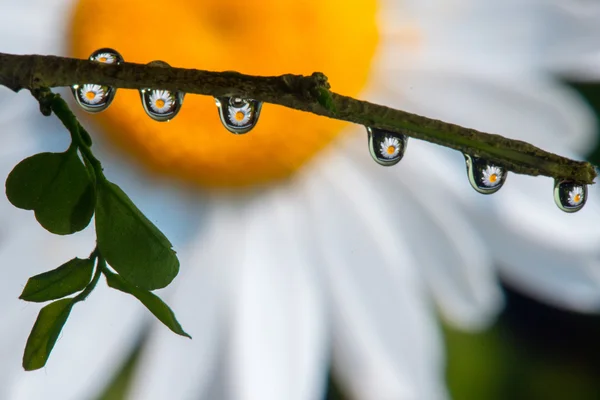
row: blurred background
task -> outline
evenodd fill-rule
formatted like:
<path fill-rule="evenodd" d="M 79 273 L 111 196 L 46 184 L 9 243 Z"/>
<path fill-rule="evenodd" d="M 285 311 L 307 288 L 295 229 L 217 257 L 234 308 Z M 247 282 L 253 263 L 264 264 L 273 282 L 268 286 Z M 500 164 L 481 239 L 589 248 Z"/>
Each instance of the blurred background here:
<path fill-rule="evenodd" d="M 600 400 L 600 316 L 569 312 L 545 305 L 512 288 L 503 282 L 502 286 L 506 299 L 506 307 L 493 327 L 481 333 L 467 333 L 445 326 L 444 333 L 448 364 L 447 369 L 447 380 L 452 398 L 459 400 L 504 400 L 508 398 L 518 400 Z M 97 400 L 125 400 L 132 372 L 137 361 L 141 342 L 121 371 Z M 600 83 L 563 80 L 563 82 L 577 91 L 593 109 L 600 125 Z M 343 388 L 330 374 L 326 400 L 349 400 Z M 600 146 L 590 150 L 587 160 L 600 166 Z"/>
<path fill-rule="evenodd" d="M 98 6 L 101 11 L 89 12 L 87 7 L 94 9 L 92 1 L 61 1 L 63 9 L 50 17 L 50 10 L 45 9 L 46 1 L 25 1 L 25 8 L 0 0 L 0 33 L 0 51 L 19 53 L 52 53 L 84 57 L 94 48 L 123 41 L 114 47 L 121 51 L 127 61 L 148 62 L 152 57 L 165 59 L 175 65 L 185 67 L 200 67 L 212 70 L 236 69 L 241 72 L 265 75 L 287 72 L 306 73 L 318 70 L 334 74 L 334 88 L 377 102 L 436 118 L 447 120 L 467 126 L 520 138 L 519 134 L 532 135 L 540 147 L 570 151 L 577 157 L 585 157 L 596 165 L 600 164 L 600 147 L 587 149 L 587 154 L 578 154 L 577 146 L 569 148 L 570 132 L 566 132 L 564 144 L 562 134 L 552 118 L 568 101 L 564 102 L 550 78 L 555 78 L 578 93 L 595 113 L 597 126 L 600 126 L 600 83 L 596 83 L 600 76 L 597 72 L 577 64 L 572 70 L 568 60 L 555 59 L 556 54 L 589 55 L 588 49 L 598 49 L 600 39 L 590 34 L 572 48 L 569 41 L 555 40 L 555 23 L 570 19 L 559 5 L 546 11 L 542 0 L 527 1 L 527 13 L 522 12 L 520 1 L 480 1 L 476 0 L 434 1 L 379 1 L 377 7 L 384 4 L 391 10 L 362 25 L 355 21 L 364 14 L 358 6 L 348 3 L 355 11 L 339 10 L 329 3 L 313 1 L 311 12 L 298 18 L 297 2 L 287 2 L 287 8 L 272 0 L 273 4 L 259 4 L 252 10 L 258 17 L 253 20 L 246 17 L 247 8 L 215 1 L 199 2 L 173 2 L 173 8 L 165 8 L 163 3 L 156 1 L 139 2 L 148 16 L 140 20 L 134 30 L 132 19 L 114 12 L 114 8 Z M 98 117 L 87 117 L 96 146 L 109 160 L 107 169 L 138 204 L 168 235 L 175 234 L 174 243 L 178 246 L 189 240 L 204 244 L 211 235 L 210 229 L 205 237 L 204 227 L 189 215 L 202 219 L 211 212 L 223 211 L 208 207 L 220 203 L 219 193 L 201 205 L 206 193 L 212 195 L 214 171 L 218 171 L 224 181 L 215 184 L 224 186 L 240 178 L 249 166 L 259 165 L 253 176 L 248 175 L 248 180 L 257 184 L 257 198 L 270 196 L 270 186 L 265 191 L 261 183 L 287 176 L 325 146 L 322 138 L 332 138 L 344 128 L 324 119 L 291 112 L 274 107 L 265 109 L 256 130 L 244 137 L 226 136 L 217 117 L 213 99 L 205 96 L 188 96 L 182 112 L 170 124 L 153 124 L 140 108 L 138 92 L 121 90 L 109 110 Z M 600 346 L 597 342 L 600 335 L 600 316 L 566 311 L 540 302 L 506 283 L 518 279 L 518 274 L 503 280 L 503 265 L 495 264 L 496 269 L 476 268 L 438 271 L 438 282 L 447 283 L 449 296 L 436 298 L 438 308 L 443 308 L 444 300 L 458 300 L 452 305 L 464 313 L 449 314 L 458 318 L 457 325 L 463 325 L 475 331 L 493 317 L 500 302 L 494 295 L 495 274 L 498 273 L 506 303 L 497 321 L 489 328 L 477 333 L 470 333 L 452 328 L 441 321 L 446 362 L 445 375 L 450 394 L 454 400 L 488 399 L 493 400 L 515 399 L 542 400 L 585 400 L 600 399 Z M 86 364 L 88 353 L 95 359 L 99 351 L 110 353 L 113 363 L 120 362 L 119 354 L 126 353 L 126 360 L 97 400 L 125 400 L 134 378 L 134 372 L 143 350 L 153 335 L 162 340 L 165 327 L 148 324 L 146 311 L 138 308 L 123 312 L 132 322 L 118 313 L 133 304 L 134 299 L 113 297 L 106 301 L 112 294 L 106 292 L 95 295 L 81 307 L 96 318 L 91 323 L 83 311 L 77 314 L 68 322 L 47 369 L 24 377 L 22 371 L 15 372 L 25 333 L 13 334 L 14 342 L 0 343 L 0 355 L 20 347 L 14 360 L 6 356 L 4 367 L 15 376 L 14 382 L 6 381 L 19 389 L 14 393 L 36 393 L 27 389 L 35 384 L 39 385 L 38 390 L 44 393 L 45 387 L 54 385 L 55 393 L 60 393 L 60 384 L 68 384 L 71 371 L 79 365 L 98 368 L 99 362 Z M 340 181 L 352 185 L 356 176 L 364 177 L 366 181 L 380 185 L 360 187 L 355 191 L 377 187 L 402 186 L 404 191 L 393 188 L 380 197 L 393 203 L 403 201 L 403 195 L 419 200 L 414 194 L 446 200 L 444 196 L 455 196 L 441 184 L 455 185 L 457 195 L 446 202 L 456 207 L 451 209 L 477 228 L 498 224 L 499 236 L 513 233 L 534 236 L 527 230 L 520 231 L 518 223 L 508 228 L 500 226 L 507 214 L 501 209 L 510 200 L 514 200 L 507 191 L 515 188 L 519 181 L 523 188 L 532 182 L 511 176 L 511 184 L 490 199 L 471 192 L 466 179 L 462 157 L 454 152 L 443 153 L 433 145 L 411 142 L 406 156 L 396 170 L 379 168 L 367 155 L 364 127 L 353 127 L 354 131 L 343 131 L 348 137 L 355 135 L 360 146 L 359 152 L 348 151 L 348 159 L 360 166 L 360 173 L 354 176 L 344 176 L 344 163 L 334 165 L 331 170 Z M 191 277 L 204 277 L 220 279 L 222 275 L 211 274 L 203 275 L 205 266 L 190 261 L 177 279 L 187 290 L 173 307 L 184 325 L 195 323 L 196 332 L 202 332 L 202 323 L 194 320 L 195 307 L 203 300 L 195 285 L 185 286 L 191 270 L 195 270 Z M 39 265 L 31 265 L 31 270 L 19 271 L 5 287 L 16 292 L 6 296 L 6 309 L 12 308 L 15 326 L 19 325 L 24 333 L 30 329 L 37 308 L 24 306 L 16 300 L 19 285 L 25 282 L 26 277 L 42 271 L 36 269 L 47 267 L 39 260 Z M 28 122 L 14 136 L 18 139 L 39 140 L 38 131 L 49 129 L 64 131 L 56 121 L 50 122 L 42 117 L 31 100 L 20 98 L 22 104 L 15 105 L 36 116 L 28 118 L 17 112 L 19 118 Z M 440 178 L 440 174 L 412 176 L 410 172 L 418 172 L 439 159 L 442 166 L 449 154 L 453 163 L 447 165 L 447 182 L 441 182 L 440 187 L 430 184 L 425 178 Z M 330 372 L 324 398 L 332 400 L 351 400 L 350 390 Z M 139 331 L 147 333 L 132 350 L 126 345 L 119 347 L 107 340 L 100 350 L 94 340 L 110 337 L 115 331 L 128 337 L 122 341 L 137 340 Z M 398 316 L 398 325 L 414 321 L 411 307 L 406 314 L 393 315 L 388 303 L 368 310 L 382 319 Z M 177 176 L 206 186 L 199 190 L 195 187 L 189 191 L 176 185 L 165 184 L 166 178 L 153 175 L 156 171 L 165 172 L 168 177 Z M 541 205 L 552 219 L 556 216 L 556 226 L 568 225 L 566 218 L 553 204 L 549 193 L 543 193 L 545 203 Z M 252 195 L 229 203 L 224 213 L 242 211 L 238 214 L 245 217 L 254 211 L 244 203 L 256 200 Z M 407 228 L 407 249 L 417 241 L 411 235 L 429 238 L 427 229 L 419 230 L 418 222 Z M 334 313 L 329 307 L 339 313 L 348 312 L 343 303 L 333 305 L 325 301 L 317 305 L 315 314 L 324 310 Z M 79 4 L 78 31 L 70 30 L 71 21 L 64 21 L 65 16 L 70 14 L 74 4 Z M 156 346 L 159 359 L 173 347 L 177 339 L 167 336 L 163 346 Z M 492 241 L 484 243 L 495 263 L 502 263 L 502 249 L 498 252 Z M 182 362 L 173 356 L 173 368 L 191 364 L 184 348 L 179 347 Z M 429 240 L 427 251 L 442 259 L 446 256 L 442 247 L 435 247 L 435 240 Z M 219 353 L 212 369 L 220 369 L 224 363 L 240 360 Z M 415 280 L 397 288 L 396 292 L 411 291 L 414 282 L 415 293 L 421 290 L 420 281 Z M 230 243 L 215 242 L 219 255 L 232 253 Z M 574 24 L 573 32 L 565 27 L 565 38 L 578 38 L 577 27 L 587 34 L 586 28 Z M 410 349 L 410 339 L 419 339 L 420 330 L 416 329 L 401 337 Z M 246 300 L 237 287 L 227 294 L 241 303 Z M 427 288 L 426 292 L 427 317 L 434 312 L 429 297 L 436 297 Z M 258 269 L 266 284 L 259 286 L 257 292 L 272 283 L 266 270 Z M 322 275 L 315 274 L 316 287 L 330 289 Z M 379 293 L 365 291 L 365 298 L 352 299 L 366 304 Z M 174 15 L 167 24 L 153 23 L 156 17 L 169 16 L 171 11 Z M 408 277 L 419 275 L 427 266 L 417 263 Z M 227 320 L 226 329 L 217 332 L 224 337 L 231 334 L 233 323 Z M 11 103 L 13 94 L 2 92 L 0 102 Z M 336 250 L 341 253 L 354 244 L 351 230 L 347 245 Z M 480 314 L 461 303 L 465 298 L 475 304 Z M 225 149 L 238 152 L 233 158 L 230 153 L 222 157 L 214 156 Z M 243 366 L 261 368 L 262 359 L 247 363 Z M 20 213 L 14 220 L 22 218 L 32 224 L 31 214 Z M 452 297 L 452 290 L 465 289 L 464 297 Z M 309 133 L 316 133 L 313 142 L 304 148 Z M 542 252 L 550 247 L 542 238 L 538 241 Z M 0 251 L 0 262 L 7 263 L 12 260 Z M 586 219 L 585 210 L 569 221 Z M 240 343 L 219 343 L 220 348 L 234 347 Z M 0 334 L 14 329 L 6 325 L 0 325 Z M 240 232 L 247 228 L 244 224 L 250 224 L 244 219 L 240 219 Z M 477 240 L 486 235 L 479 230 L 473 229 Z M 536 15 L 538 8 L 549 13 L 543 18 Z M 575 131 L 582 127 L 577 123 L 565 125 Z M 566 248 L 565 255 L 576 253 L 577 247 Z M 265 257 L 278 268 L 281 260 Z M 230 273 L 236 277 L 244 274 L 232 267 Z M 11 153 L 14 158 L 5 168 L 23 158 Z M 345 214 L 339 220 L 340 231 L 344 230 Z M 272 138 L 283 131 L 285 135 L 280 142 Z M 530 85 L 523 89 L 517 84 L 522 79 Z M 30 16 L 30 10 L 38 10 L 38 20 Z M 564 293 L 558 293 L 555 300 L 559 302 L 565 299 Z M 361 244 L 373 238 L 356 236 Z M 97 373 L 106 375 L 112 374 L 108 367 Z M 140 168 L 141 163 L 151 167 L 152 173 Z M 364 10 L 375 13 L 367 0 Z M 306 34 L 307 27 L 319 24 L 317 28 Z M 374 253 L 372 265 L 378 264 L 379 256 Z M 420 209 L 420 204 L 413 202 L 408 208 Z M 89 310 L 104 310 L 109 316 L 102 315 Z M 298 190 L 291 195 L 304 201 Z M 568 75 L 557 75 L 560 70 L 573 72 Z M 590 306 L 583 301 L 572 308 Z M 382 345 L 374 333 L 374 346 Z M 432 370 L 438 366 L 438 360 L 433 357 Z M 306 154 L 295 153 L 289 149 L 302 149 Z M 298 157 L 292 164 L 288 158 L 290 154 Z M 390 359 L 398 358 L 402 351 L 396 351 Z M 586 80 L 575 80 L 582 71 Z M 16 398 L 29 400 L 35 398 L 30 395 Z M 29 155 L 33 150 L 27 147 L 22 153 Z M 425 155 L 429 161 L 425 164 L 419 157 Z M 326 332 L 324 341 L 330 341 L 330 332 Z M 250 152 L 249 160 L 238 160 Z M 287 52 L 291 43 L 297 51 Z M 190 230 L 180 229 L 186 225 L 194 225 Z M 327 160 L 327 152 L 317 163 Z M 484 218 L 491 214 L 495 214 L 489 222 Z M 40 241 L 50 247 L 44 236 Z M 26 234 L 38 235 L 39 229 Z M 347 11 L 343 19 L 338 11 Z M 287 317 L 279 319 L 291 325 Z M 572 119 L 586 119 L 579 114 Z M 535 115 L 541 116 L 544 121 L 537 121 Z M 287 12 L 289 20 L 280 17 Z M 263 17 L 273 25 L 261 22 Z M 345 265 L 351 271 L 356 265 Z M 530 202 L 537 206 L 537 197 Z M 444 222 L 431 218 L 445 227 Z M 216 131 L 222 136 L 210 136 Z M 384 286 L 386 276 L 379 281 Z M 169 302 L 176 294 L 165 298 Z M 257 399 L 251 394 L 244 398 Z M 294 129 L 280 129 L 291 125 Z M 474 259 L 466 256 L 466 263 Z M 531 93 L 540 87 L 540 93 Z M 546 95 L 552 101 L 544 102 Z M 265 171 L 274 174 L 268 178 Z M 266 241 L 274 236 L 265 235 Z M 363 355 L 369 356 L 368 347 Z M 514 106 L 515 99 L 522 102 Z M 27 129 L 31 136 L 23 135 Z M 10 208 L 11 217 L 16 211 Z M 192 205 L 185 209 L 183 203 Z M 589 28 L 595 28 L 593 20 Z M 365 48 L 365 56 L 359 52 Z M 326 168 L 314 168 L 321 172 Z M 250 335 L 250 343 L 256 336 Z M 63 94 L 71 96 L 66 89 Z M 130 160 L 143 161 L 136 164 Z M 363 361 L 359 356 L 357 365 Z M 511 271 L 520 271 L 518 266 Z M 600 129 L 596 134 L 600 140 Z M 212 7 L 203 8 L 206 3 Z M 0 386 L 0 400 L 3 392 Z M 535 282 L 530 285 L 537 289 Z M 377 332 L 384 338 L 385 333 Z M 524 110 L 511 110 L 520 107 Z M 363 282 L 359 279 L 359 288 Z M 58 397 L 48 398 L 62 400 Z"/>

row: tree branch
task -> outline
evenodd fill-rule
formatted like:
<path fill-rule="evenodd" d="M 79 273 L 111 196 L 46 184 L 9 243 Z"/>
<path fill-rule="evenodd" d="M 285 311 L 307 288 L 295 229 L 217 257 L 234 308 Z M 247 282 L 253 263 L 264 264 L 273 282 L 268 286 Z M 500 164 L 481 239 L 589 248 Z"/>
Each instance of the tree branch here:
<path fill-rule="evenodd" d="M 531 175 L 542 175 L 584 184 L 592 184 L 597 173 L 590 163 L 571 160 L 545 151 L 522 141 L 508 139 L 499 135 L 486 133 L 340 95 L 330 91 L 326 75 L 317 72 L 309 76 L 287 74 L 276 77 L 265 77 L 245 75 L 235 72 L 216 72 L 178 68 L 169 68 L 131 63 L 112 65 L 65 57 L 33 55 L 16 55 L 0 53 L 0 84 L 16 91 L 23 89 L 35 90 L 45 87 L 57 87 L 85 83 L 92 83 L 130 89 L 152 88 L 218 97 L 237 97 L 254 99 L 332 118 L 392 131 L 447 147 L 494 162 L 515 173 Z"/>

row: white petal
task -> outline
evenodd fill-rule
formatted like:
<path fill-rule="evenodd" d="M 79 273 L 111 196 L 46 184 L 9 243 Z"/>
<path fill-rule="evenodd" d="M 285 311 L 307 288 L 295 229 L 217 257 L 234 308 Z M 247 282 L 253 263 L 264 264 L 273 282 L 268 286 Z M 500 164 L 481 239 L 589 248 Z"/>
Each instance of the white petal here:
<path fill-rule="evenodd" d="M 208 220 L 202 234 L 197 236 L 183 252 L 178 253 L 181 263 L 181 272 L 176 281 L 161 296 L 174 311 L 183 328 L 192 336 L 191 340 L 176 335 L 157 321 L 153 324 L 151 334 L 143 350 L 130 393 L 131 399 L 142 399 L 146 400 L 172 398 L 177 399 L 197 399 L 209 389 L 219 363 L 217 358 L 223 345 L 221 338 L 224 334 L 232 280 L 239 270 L 240 254 L 226 250 L 234 243 L 239 243 L 243 237 L 239 229 L 240 215 L 234 204 L 223 201 L 211 204 Z"/>
<path fill-rule="evenodd" d="M 514 0 L 510 1 L 456 0 L 434 0 L 425 2 L 417 0 L 396 1 L 392 0 L 383 0 L 380 9 L 379 23 L 382 28 L 382 61 L 380 65 L 384 68 L 408 68 L 431 72 L 440 70 L 467 71 L 474 73 L 492 70 L 497 73 L 533 70 L 537 68 L 545 62 L 544 51 L 549 45 L 544 40 L 546 36 L 546 28 L 551 21 L 548 8 L 541 1 Z"/>
<path fill-rule="evenodd" d="M 464 163 L 460 154 L 429 145 L 430 150 L 410 148 L 403 165 L 408 164 L 413 152 L 420 160 L 421 182 L 431 182 L 444 170 L 444 179 L 437 179 L 436 186 L 461 202 L 465 212 L 484 235 L 487 246 L 498 260 L 505 276 L 514 284 L 547 302 L 580 310 L 588 310 L 597 304 L 597 280 L 590 275 L 590 264 L 600 241 L 600 232 L 593 221 L 598 219 L 598 207 L 594 200 L 596 189 L 591 188 L 589 203 L 579 214 L 568 215 L 558 210 L 553 202 L 552 181 L 544 177 L 530 178 L 509 174 L 505 187 L 492 197 L 480 196 L 470 189 L 466 179 Z M 421 95 L 412 97 L 419 99 L 419 103 L 412 103 L 415 109 L 426 110 L 431 107 L 432 116 L 443 119 L 451 114 L 464 126 L 472 126 L 530 141 L 552 151 L 569 156 L 572 148 L 581 147 L 593 136 L 593 125 L 587 113 L 578 112 L 578 102 L 555 85 L 525 78 L 517 85 L 515 78 L 504 82 L 507 86 L 504 93 L 488 86 L 489 94 L 484 94 L 485 85 L 472 84 L 472 96 L 465 91 L 461 97 L 450 99 L 454 92 L 441 81 L 436 82 L 440 85 L 439 95 L 428 104 Z M 536 105 L 534 99 L 541 94 L 549 97 Z M 466 112 L 462 112 L 452 104 L 465 104 Z M 518 95 L 522 89 L 532 94 L 531 98 Z M 530 128 L 519 133 L 520 125 Z M 465 79 L 462 86 L 469 87 Z M 516 111 L 528 109 L 532 112 Z M 480 120 L 483 115 L 488 121 Z M 535 90 L 544 87 L 548 90 Z"/>
<path fill-rule="evenodd" d="M 318 229 L 316 233 L 319 240 L 332 303 L 334 370 L 356 399 L 445 398 L 442 352 L 438 328 L 435 319 L 435 309 L 429 302 L 418 272 L 419 266 L 404 242 L 390 224 L 392 210 L 382 206 L 381 198 L 366 185 L 334 155 L 329 155 L 326 166 L 318 170 L 320 174 L 308 180 L 309 201 L 314 215 L 312 222 Z"/>
<path fill-rule="evenodd" d="M 569 74 L 573 79 L 593 79 L 597 80 L 600 76 L 600 45 L 597 39 L 600 34 L 600 3 L 589 1 L 579 1 L 567 2 L 560 0 L 552 0 L 547 3 L 553 3 L 553 22 L 547 26 L 548 43 L 551 43 L 549 58 L 549 63 L 560 72 Z"/>
<path fill-rule="evenodd" d="M 402 180 L 413 179 L 412 187 L 422 191 L 423 183 L 439 178 L 440 171 L 444 170 L 444 179 L 438 179 L 435 186 L 440 190 L 438 197 L 452 204 L 452 199 L 459 204 L 463 215 L 476 227 L 484 246 L 492 255 L 504 279 L 530 295 L 553 305 L 574 310 L 587 311 L 598 309 L 600 298 L 598 277 L 593 274 L 594 259 L 598 260 L 598 224 L 593 222 L 598 219 L 597 202 L 600 198 L 597 187 L 590 187 L 588 204 L 579 213 L 567 214 L 559 210 L 554 203 L 552 192 L 553 184 L 550 179 L 542 177 L 526 177 L 509 173 L 505 186 L 497 193 L 491 196 L 483 196 L 473 191 L 468 183 L 462 155 L 455 152 L 412 141 L 402 164 Z M 412 159 L 420 160 L 418 169 L 412 168 Z"/>
<path fill-rule="evenodd" d="M 463 328 L 480 329 L 492 322 L 503 303 L 492 260 L 478 233 L 469 221 L 469 215 L 464 213 L 458 202 L 436 183 L 446 178 L 444 169 L 437 170 L 437 176 L 423 174 L 421 152 L 416 149 L 430 146 L 425 143 L 413 140 L 409 143 L 410 149 L 399 167 L 395 169 L 379 167 L 361 151 L 361 141 L 353 141 L 351 156 L 354 164 L 370 175 L 363 185 L 380 194 L 379 208 L 388 210 L 391 227 L 397 231 L 413 253 L 437 303 L 448 321 Z M 345 171 L 353 168 L 349 165 L 345 165 Z"/>
<path fill-rule="evenodd" d="M 323 395 L 327 365 L 327 353 L 325 345 L 325 334 L 326 330 L 321 292 L 312 272 L 310 250 L 306 244 L 310 241 L 304 223 L 306 216 L 303 210 L 293 203 L 299 200 L 283 190 L 263 196 L 250 207 L 239 229 L 245 229 L 246 237 L 242 243 L 232 243 L 230 251 L 242 251 L 244 256 L 243 263 L 234 292 L 231 331 L 231 345 L 228 350 L 231 378 L 229 390 L 233 399 L 247 399 L 266 400 L 293 399 L 302 400 L 319 398 Z"/>
<path fill-rule="evenodd" d="M 17 223 L 23 219 L 15 218 L 17 211 L 13 208 L 14 215 L 10 215 L 10 220 L 4 217 L 4 211 L 0 217 L 2 222 L 8 222 L 10 229 L 1 229 L 0 234 L 0 263 L 3 267 L 2 278 L 0 282 L 0 318 L 3 322 L 0 326 L 0 383 L 0 398 L 10 398 L 9 394 L 14 391 L 15 381 L 22 373 L 21 363 L 25 342 L 34 322 L 39 306 L 17 300 L 29 276 L 40 272 L 44 265 L 35 265 L 41 263 L 52 262 L 52 260 L 32 260 L 31 239 L 34 239 L 33 246 L 39 243 L 32 236 L 27 228 L 32 228 L 26 221 L 23 225 Z M 0 199 L 0 203 L 6 202 Z"/>
<path fill-rule="evenodd" d="M 60 55 L 65 54 L 65 40 L 70 24 L 65 23 L 65 17 L 70 15 L 74 0 L 56 0 L 51 4 L 43 0 L 30 0 L 22 2 L 4 2 L 0 19 L 0 46 L 3 52 L 21 54 L 47 54 Z"/>
<path fill-rule="evenodd" d="M 516 234 L 529 240 L 533 246 L 544 249 L 548 248 L 572 253 L 574 258 L 585 253 L 600 254 L 600 191 L 595 184 L 588 188 L 588 201 L 581 211 L 571 214 L 560 212 L 553 199 L 553 180 L 543 177 L 536 177 L 510 176 L 511 184 L 503 188 L 513 201 L 498 203 L 497 208 L 499 221 Z"/>
<path fill-rule="evenodd" d="M 503 254 L 499 259 L 500 273 L 504 280 L 528 295 L 553 306 L 573 311 L 598 313 L 600 309 L 600 296 L 599 285 L 600 277 L 597 272 L 600 268 L 600 261 L 587 257 L 573 257 L 567 254 L 550 250 L 544 254 L 544 249 L 530 249 L 528 241 L 519 241 L 517 236 L 512 240 L 507 240 L 505 236 L 500 239 L 503 246 L 512 249 Z M 488 237 L 498 239 L 498 236 L 489 235 Z"/>
<path fill-rule="evenodd" d="M 600 278 L 593 270 L 600 268 L 600 234 L 597 228 L 600 224 L 600 190 L 592 187 L 589 192 L 590 199 L 582 210 L 574 214 L 566 214 L 558 209 L 552 199 L 552 181 L 546 178 L 536 178 L 516 176 L 508 176 L 512 183 L 501 190 L 505 192 L 505 197 L 495 202 L 496 214 L 483 217 L 484 211 L 479 208 L 477 221 L 481 231 L 488 243 L 494 243 L 495 247 L 490 247 L 499 263 L 502 276 L 516 286 L 541 300 L 560 307 L 581 311 L 596 311 L 600 309 Z"/>

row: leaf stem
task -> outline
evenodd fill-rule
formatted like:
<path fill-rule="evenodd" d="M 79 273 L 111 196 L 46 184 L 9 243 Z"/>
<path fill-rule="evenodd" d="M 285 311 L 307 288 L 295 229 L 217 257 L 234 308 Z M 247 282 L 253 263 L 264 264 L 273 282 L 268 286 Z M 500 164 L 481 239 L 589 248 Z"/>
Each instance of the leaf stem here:
<path fill-rule="evenodd" d="M 99 250 L 97 246 L 96 246 L 92 252 L 90 254 L 88 258 L 88 259 L 93 261 L 97 259 L 99 255 Z"/>
<path fill-rule="evenodd" d="M 86 286 L 84 290 L 77 295 L 78 296 L 73 297 L 73 304 L 79 302 L 84 301 L 95 288 L 102 274 L 102 270 L 103 264 L 105 267 L 105 261 L 99 252 L 97 248 L 96 248 L 90 257 L 91 258 L 93 254 L 97 259 L 96 268 L 94 274 L 90 283 Z"/>
<path fill-rule="evenodd" d="M 32 89 L 33 96 L 39 101 L 42 112 L 52 111 L 69 131 L 72 139 L 73 144 L 77 146 L 81 153 L 93 168 L 96 178 L 106 179 L 103 173 L 103 168 L 100 161 L 97 159 L 91 150 L 92 141 L 90 136 L 79 122 L 62 97 L 58 94 L 54 93 L 48 88 Z"/>

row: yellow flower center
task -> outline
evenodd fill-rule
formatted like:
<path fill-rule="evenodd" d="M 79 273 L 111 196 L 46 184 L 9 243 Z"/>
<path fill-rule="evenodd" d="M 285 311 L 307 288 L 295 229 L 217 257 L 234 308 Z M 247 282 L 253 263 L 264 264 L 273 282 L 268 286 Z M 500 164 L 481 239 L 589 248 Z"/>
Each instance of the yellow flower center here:
<path fill-rule="evenodd" d="M 489 180 L 491 183 L 495 183 L 496 182 L 498 178 L 497 174 L 491 174 L 489 177 Z"/>
<path fill-rule="evenodd" d="M 100 57 L 98 60 L 101 62 L 106 62 L 107 60 L 107 58 L 105 57 Z"/>
<path fill-rule="evenodd" d="M 387 151 L 388 155 L 392 155 L 396 151 L 396 147 L 391 145 L 389 147 L 388 145 Z"/>
<path fill-rule="evenodd" d="M 235 114 L 235 119 L 238 121 L 242 121 L 244 118 L 245 114 L 241 111 L 237 111 Z"/>
<path fill-rule="evenodd" d="M 161 108 L 165 105 L 165 101 L 162 99 L 157 99 L 155 103 L 155 104 L 157 108 Z"/>
<path fill-rule="evenodd" d="M 287 0 L 250 2 L 246 7 L 232 7 L 230 3 L 218 0 L 195 1 L 191 0 L 173 1 L 166 8 L 163 0 L 116 0 L 88 1 L 82 0 L 77 3 L 73 16 L 70 40 L 74 57 L 86 58 L 99 47 L 110 47 L 120 52 L 126 61 L 140 63 L 163 60 L 175 67 L 192 68 L 217 71 L 232 70 L 253 75 L 310 74 L 317 70 L 328 75 L 333 91 L 356 97 L 365 85 L 378 41 L 376 21 L 376 0 L 356 0 L 349 6 L 347 0 Z M 188 95 L 179 115 L 167 124 L 155 122 L 145 114 L 138 93 L 132 90 L 120 90 L 109 109 L 93 118 L 99 122 L 110 139 L 153 170 L 211 186 L 235 186 L 256 184 L 287 177 L 334 139 L 347 124 L 342 122 L 269 104 L 264 105 L 257 126 L 246 135 L 233 135 L 221 125 L 214 99 L 206 96 Z M 169 35 L 156 35 L 156 24 L 168 23 Z M 92 30 L 88 29 L 90 16 L 101 22 Z"/>
<path fill-rule="evenodd" d="M 573 199 L 575 203 L 580 203 L 581 201 L 581 196 L 580 194 L 576 194 Z"/>
<path fill-rule="evenodd" d="M 96 93 L 92 91 L 89 91 L 85 93 L 85 95 L 88 100 L 92 100 L 96 97 Z"/>

